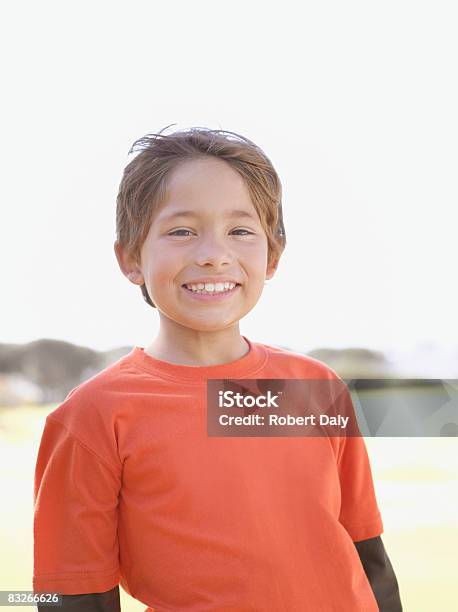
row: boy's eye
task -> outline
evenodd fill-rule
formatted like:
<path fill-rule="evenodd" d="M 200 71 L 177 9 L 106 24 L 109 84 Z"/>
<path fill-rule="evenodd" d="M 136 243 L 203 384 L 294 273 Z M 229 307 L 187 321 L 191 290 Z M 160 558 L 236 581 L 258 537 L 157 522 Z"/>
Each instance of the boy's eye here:
<path fill-rule="evenodd" d="M 190 230 L 184 229 L 177 229 L 179 230 L 175 230 L 169 233 L 168 235 L 177 235 L 178 232 L 186 232 L 190 233 Z"/>
<path fill-rule="evenodd" d="M 192 233 L 191 230 L 183 229 L 178 229 L 169 233 L 168 235 L 184 235 L 182 234 L 177 234 L 180 232 L 185 232 Z M 245 232 L 245 233 L 241 235 L 250 235 L 254 233 L 242 228 L 238 228 L 240 229 L 235 229 L 231 231 L 234 232 Z"/>
<path fill-rule="evenodd" d="M 245 235 L 250 235 L 254 233 L 248 230 L 240 228 L 241 229 L 236 229 L 232 231 L 235 232 L 245 232 L 244 236 Z"/>

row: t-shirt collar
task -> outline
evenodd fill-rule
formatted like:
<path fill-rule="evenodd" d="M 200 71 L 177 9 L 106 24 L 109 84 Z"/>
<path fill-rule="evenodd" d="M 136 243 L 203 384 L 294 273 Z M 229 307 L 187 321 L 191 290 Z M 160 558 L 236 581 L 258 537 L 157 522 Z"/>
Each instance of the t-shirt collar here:
<path fill-rule="evenodd" d="M 198 383 L 210 379 L 221 379 L 254 378 L 256 373 L 263 368 L 267 360 L 267 352 L 263 344 L 250 341 L 247 337 L 243 336 L 249 347 L 249 351 L 242 357 L 229 363 L 209 366 L 189 366 L 160 360 L 146 353 L 143 347 L 135 346 L 126 357 L 132 364 L 161 378 L 192 383 Z"/>

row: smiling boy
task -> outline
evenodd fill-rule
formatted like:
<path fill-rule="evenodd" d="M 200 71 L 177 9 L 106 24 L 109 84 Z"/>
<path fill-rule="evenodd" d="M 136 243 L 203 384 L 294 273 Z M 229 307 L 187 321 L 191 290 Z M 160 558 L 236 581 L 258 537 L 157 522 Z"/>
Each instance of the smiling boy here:
<path fill-rule="evenodd" d="M 159 334 L 145 352 L 161 360 L 192 366 L 222 364 L 234 361 L 247 353 L 248 347 L 239 330 L 239 321 L 255 306 L 261 295 L 265 281 L 274 275 L 277 262 L 268 260 L 269 252 L 267 238 L 242 177 L 227 163 L 217 158 L 209 157 L 184 161 L 171 173 L 165 197 L 153 220 L 140 252 L 141 264 L 137 264 L 126 252 L 121 242 L 116 242 L 116 254 L 122 270 L 133 283 L 144 285 L 149 296 L 153 296 L 160 320 Z M 225 288 L 224 283 L 231 283 L 231 288 Z"/>
<path fill-rule="evenodd" d="M 116 257 L 124 276 L 140 287 L 146 303 L 157 309 L 160 325 L 155 339 L 145 348 L 135 347 L 130 353 L 72 391 L 47 418 L 38 455 L 35 480 L 34 559 L 34 590 L 63 592 L 63 609 L 119 611 L 119 584 L 152 611 L 274 611 L 303 612 L 401 610 L 397 582 L 380 538 L 383 528 L 374 493 L 370 467 L 362 438 L 212 437 L 206 434 L 206 387 L 208 379 L 337 379 L 335 372 L 317 360 L 251 340 L 240 334 L 239 321 L 254 308 L 262 293 L 265 281 L 273 277 L 286 242 L 282 216 L 280 180 L 267 156 L 251 141 L 231 132 L 198 128 L 167 135 L 151 134 L 134 143 L 137 156 L 126 166 L 118 195 Z"/>

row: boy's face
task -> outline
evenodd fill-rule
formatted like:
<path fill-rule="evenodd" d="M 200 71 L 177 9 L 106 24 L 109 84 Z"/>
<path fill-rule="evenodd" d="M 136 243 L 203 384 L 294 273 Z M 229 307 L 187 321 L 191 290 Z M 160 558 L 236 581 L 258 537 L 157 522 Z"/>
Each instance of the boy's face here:
<path fill-rule="evenodd" d="M 233 326 L 254 307 L 261 295 L 265 280 L 273 276 L 277 265 L 267 268 L 268 250 L 267 239 L 242 177 L 224 161 L 212 158 L 182 162 L 169 177 L 166 199 L 155 213 L 148 235 L 142 247 L 140 265 L 126 259 L 118 249 L 116 254 L 122 270 L 131 281 L 139 285 L 144 283 L 162 318 L 185 327 L 201 331 L 217 331 Z M 212 281 L 216 283 L 234 280 L 238 284 L 233 290 L 207 295 L 193 293 L 186 285 Z"/>

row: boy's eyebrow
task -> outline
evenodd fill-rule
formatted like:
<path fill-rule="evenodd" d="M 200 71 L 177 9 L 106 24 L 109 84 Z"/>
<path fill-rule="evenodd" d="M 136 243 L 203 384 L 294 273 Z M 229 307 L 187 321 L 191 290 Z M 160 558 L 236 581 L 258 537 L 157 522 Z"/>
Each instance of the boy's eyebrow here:
<path fill-rule="evenodd" d="M 181 210 L 183 211 L 178 211 L 169 215 L 165 215 L 162 219 L 160 217 L 159 221 L 163 222 L 168 221 L 174 218 L 179 217 L 195 217 L 200 216 L 193 211 L 189 210 Z M 247 211 L 243 210 L 233 210 L 225 214 L 226 218 L 247 218 L 251 219 L 255 221 L 258 220 L 252 214 Z"/>

